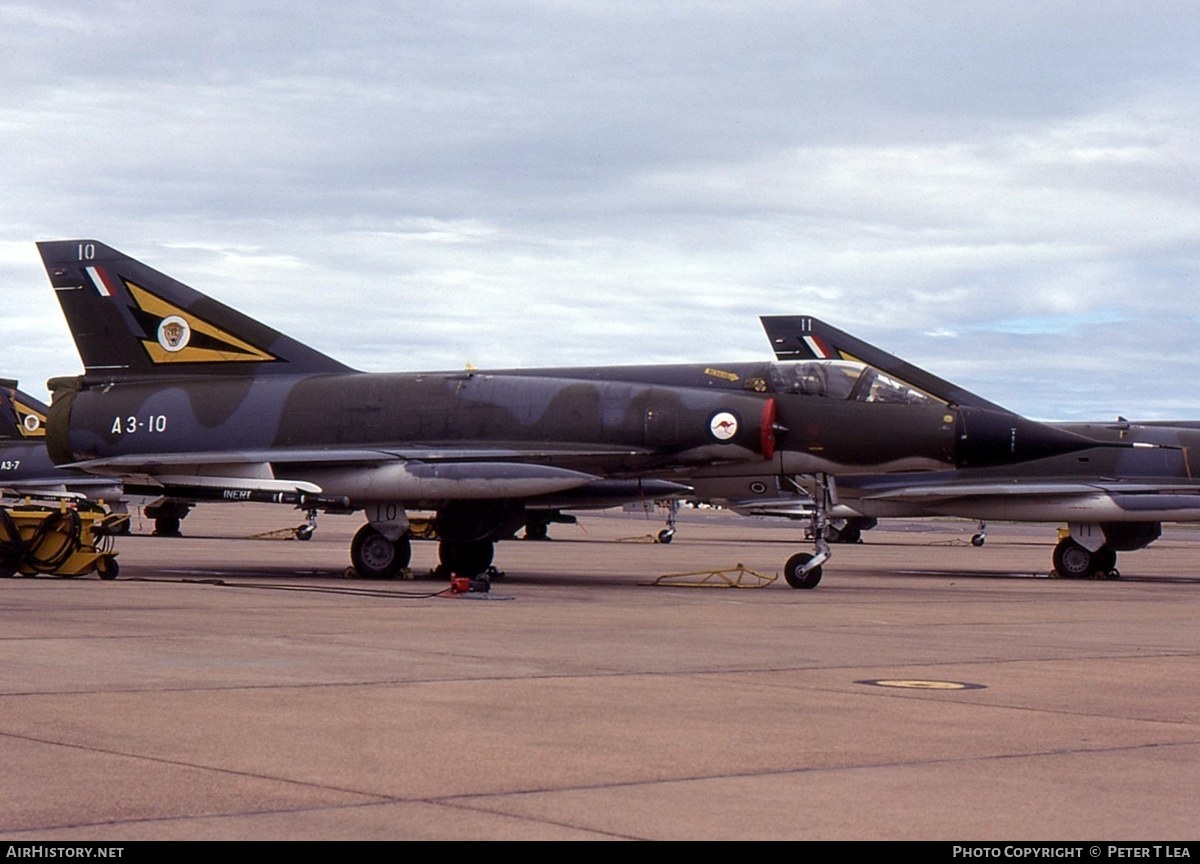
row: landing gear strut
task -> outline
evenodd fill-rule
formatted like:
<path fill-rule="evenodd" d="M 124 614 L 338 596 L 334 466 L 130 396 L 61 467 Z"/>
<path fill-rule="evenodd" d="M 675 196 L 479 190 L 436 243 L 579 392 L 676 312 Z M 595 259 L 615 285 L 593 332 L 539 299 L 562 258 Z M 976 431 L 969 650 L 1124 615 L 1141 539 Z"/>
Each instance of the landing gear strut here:
<path fill-rule="evenodd" d="M 315 531 L 318 512 L 316 509 L 308 509 L 305 514 L 306 522 L 302 524 L 294 529 L 294 535 L 297 540 L 306 541 L 311 539 Z"/>
<path fill-rule="evenodd" d="M 824 473 L 814 474 L 813 503 L 813 511 L 810 532 L 814 545 L 814 554 L 800 553 L 791 556 L 787 561 L 784 568 L 784 577 L 790 587 L 797 589 L 811 589 L 817 587 L 823 575 L 822 566 L 829 558 L 831 553 L 826 534 L 829 523 L 828 511 L 831 505 L 831 496 L 828 478 Z"/>
<path fill-rule="evenodd" d="M 671 499 L 666 502 L 667 512 L 667 526 L 663 529 L 659 531 L 656 538 L 658 543 L 669 544 L 672 540 L 676 532 L 676 524 L 677 514 L 680 506 L 678 499 Z"/>

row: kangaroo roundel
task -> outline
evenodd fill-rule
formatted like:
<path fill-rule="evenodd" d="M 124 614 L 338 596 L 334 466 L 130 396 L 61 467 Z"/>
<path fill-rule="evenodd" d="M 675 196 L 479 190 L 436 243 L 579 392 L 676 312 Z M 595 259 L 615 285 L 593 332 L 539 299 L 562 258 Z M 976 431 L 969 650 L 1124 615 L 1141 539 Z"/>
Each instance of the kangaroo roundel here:
<path fill-rule="evenodd" d="M 718 441 L 730 441 L 738 432 L 738 419 L 733 413 L 726 411 L 715 413 L 710 419 L 710 432 Z"/>

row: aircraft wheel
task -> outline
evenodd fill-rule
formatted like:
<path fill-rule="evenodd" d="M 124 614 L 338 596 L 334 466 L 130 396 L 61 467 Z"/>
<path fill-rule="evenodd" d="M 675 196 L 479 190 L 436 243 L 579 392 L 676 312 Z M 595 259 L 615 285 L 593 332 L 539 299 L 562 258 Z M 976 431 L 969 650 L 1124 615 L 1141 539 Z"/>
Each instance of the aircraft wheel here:
<path fill-rule="evenodd" d="M 353 538 L 351 549 L 351 558 L 354 569 L 365 578 L 385 579 L 394 577 L 400 570 L 407 566 L 411 558 L 411 545 L 407 534 L 393 542 L 368 523 L 360 528 Z"/>
<path fill-rule="evenodd" d="M 672 541 L 675 533 L 674 529 L 667 528 L 660 531 L 657 536 L 657 543 L 668 544 Z"/>
<path fill-rule="evenodd" d="M 523 540 L 544 540 L 548 539 L 548 524 L 544 522 L 532 522 L 525 525 Z"/>
<path fill-rule="evenodd" d="M 307 541 L 312 538 L 314 531 L 313 525 L 303 524 L 294 529 L 294 535 L 297 540 L 303 541 Z"/>
<path fill-rule="evenodd" d="M 971 538 L 970 542 L 973 547 L 982 547 L 985 543 L 986 539 L 986 535 L 981 533 L 976 533 Z"/>
<path fill-rule="evenodd" d="M 103 555 L 98 558 L 96 562 L 96 571 L 101 580 L 115 580 L 119 572 L 119 565 L 116 559 L 111 555 Z"/>
<path fill-rule="evenodd" d="M 1053 562 L 1055 570 L 1062 578 L 1086 578 L 1102 567 L 1103 562 L 1099 553 L 1093 553 L 1070 538 L 1065 538 L 1056 545 L 1053 554 Z"/>
<path fill-rule="evenodd" d="M 789 558 L 785 564 L 784 575 L 789 586 L 795 589 L 813 589 L 820 583 L 822 576 L 822 567 L 818 566 L 805 573 L 801 573 L 801 569 L 815 556 L 808 553 L 797 553 Z"/>
<path fill-rule="evenodd" d="M 1117 552 L 1105 546 L 1098 550 L 1095 554 L 1097 565 L 1097 570 L 1101 572 L 1107 576 L 1116 571 L 1117 556 Z"/>
<path fill-rule="evenodd" d="M 155 526 L 154 535 L 165 537 L 177 537 L 181 536 L 180 526 L 182 521 L 177 517 L 159 517 L 155 519 Z"/>
<path fill-rule="evenodd" d="M 443 541 L 439 542 L 439 556 L 441 567 L 458 576 L 473 578 L 485 572 L 491 564 L 494 556 L 494 542 L 484 541 L 459 542 Z"/>

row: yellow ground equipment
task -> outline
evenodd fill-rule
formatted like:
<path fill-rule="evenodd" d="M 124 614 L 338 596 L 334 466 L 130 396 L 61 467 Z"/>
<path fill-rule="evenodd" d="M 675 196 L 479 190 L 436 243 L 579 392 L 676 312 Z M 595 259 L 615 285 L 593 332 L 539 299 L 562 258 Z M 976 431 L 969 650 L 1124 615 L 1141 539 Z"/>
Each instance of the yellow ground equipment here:
<path fill-rule="evenodd" d="M 118 572 L 116 553 L 112 551 L 113 535 L 127 515 L 111 513 L 102 506 L 83 501 L 61 501 L 54 503 L 33 503 L 27 498 L 23 504 L 0 506 L 0 576 L 49 574 L 61 576 L 79 576 L 95 572 L 103 579 L 115 579 Z"/>
<path fill-rule="evenodd" d="M 678 587 L 742 588 L 761 588 L 771 584 L 777 580 L 777 575 L 767 576 L 747 568 L 739 562 L 735 567 L 731 568 L 706 570 L 662 575 L 649 584 L 655 586 Z"/>

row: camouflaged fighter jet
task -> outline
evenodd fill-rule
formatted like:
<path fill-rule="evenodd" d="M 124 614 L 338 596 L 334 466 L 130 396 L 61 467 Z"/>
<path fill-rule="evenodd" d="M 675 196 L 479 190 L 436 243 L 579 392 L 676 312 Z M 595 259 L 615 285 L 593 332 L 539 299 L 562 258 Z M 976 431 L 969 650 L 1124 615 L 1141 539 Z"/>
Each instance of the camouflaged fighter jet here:
<path fill-rule="evenodd" d="M 248 500 L 287 503 L 309 510 L 367 510 L 368 522 L 354 537 L 351 563 L 364 576 L 390 576 L 409 563 L 408 509 L 433 509 L 441 563 L 449 572 L 476 577 L 491 565 L 494 542 L 524 524 L 526 509 L 595 506 L 686 493 L 686 485 L 647 476 L 656 470 L 718 462 L 760 461 L 774 451 L 773 402 L 761 393 L 719 392 L 618 381 L 587 383 L 544 376 L 529 378 L 474 372 L 369 374 L 359 372 L 93 240 L 38 244 L 84 363 L 84 376 L 50 382 L 54 395 L 48 423 L 48 450 L 56 463 L 190 500 Z"/>
<path fill-rule="evenodd" d="M 690 485 L 693 499 L 716 502 L 748 515 L 771 515 L 808 520 L 815 550 L 789 556 L 782 573 L 793 588 L 814 588 L 819 582 L 833 542 L 855 542 L 877 519 L 837 503 L 833 478 L 870 472 L 884 477 L 965 468 L 1009 465 L 1095 447 L 1127 448 L 1128 444 L 1090 438 L 1086 429 L 1070 430 L 1031 421 L 911 365 L 902 363 L 886 373 L 845 353 L 829 352 L 818 357 L 777 343 L 779 362 L 763 362 L 541 370 L 505 370 L 507 375 L 552 374 L 559 377 L 592 380 L 624 379 L 714 390 L 727 389 L 770 394 L 777 438 L 774 455 L 766 460 L 684 467 L 662 475 Z M 770 335 L 777 323 L 789 330 L 799 322 L 841 334 L 810 317 L 762 317 Z"/>
<path fill-rule="evenodd" d="M 800 473 L 989 465 L 1077 449 L 1083 439 L 1002 412 L 946 405 L 900 382 L 880 380 L 850 398 L 830 398 L 824 373 L 787 364 L 761 363 L 362 374 L 96 241 L 72 240 L 37 244 L 85 366 L 82 377 L 52 379 L 48 445 L 55 462 L 192 499 L 275 501 L 310 510 L 365 510 L 368 520 L 351 543 L 351 563 L 364 576 L 390 576 L 409 562 L 408 510 L 434 510 L 442 570 L 472 577 L 487 571 L 496 540 L 508 537 L 534 513 L 688 494 L 694 477 L 706 483 L 788 482 Z M 814 587 L 827 549 L 792 557 L 786 575 L 794 587 Z"/>
<path fill-rule="evenodd" d="M 836 495 L 839 505 L 870 518 L 946 515 L 979 520 L 1045 521 L 1067 524 L 1070 534 L 1059 540 L 1051 557 L 1054 570 L 1062 577 L 1077 578 L 1096 575 L 1116 575 L 1117 552 L 1142 549 L 1160 536 L 1162 521 L 1200 521 L 1200 480 L 1190 463 L 1190 452 L 1200 446 L 1200 423 L 1183 421 L 1132 423 L 1122 418 L 1115 422 L 1051 424 L 1057 428 L 1095 441 L 1095 446 L 1004 466 L 981 466 L 949 471 L 849 474 L 837 478 Z M 904 376 L 951 404 L 985 406 L 991 403 L 822 322 L 809 317 L 779 316 L 762 319 L 779 359 L 866 364 L 889 378 Z M 981 546 L 985 535 L 981 531 L 971 542 Z"/>

